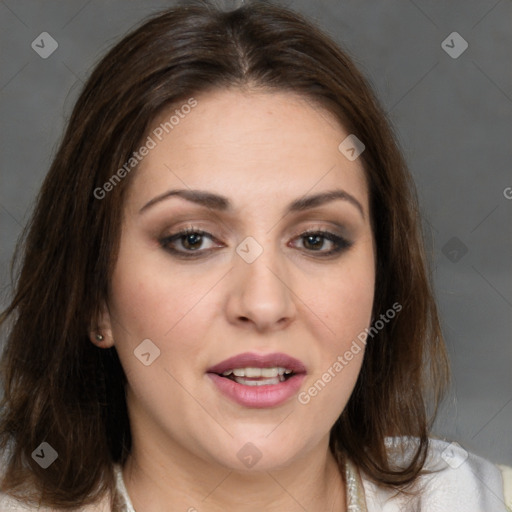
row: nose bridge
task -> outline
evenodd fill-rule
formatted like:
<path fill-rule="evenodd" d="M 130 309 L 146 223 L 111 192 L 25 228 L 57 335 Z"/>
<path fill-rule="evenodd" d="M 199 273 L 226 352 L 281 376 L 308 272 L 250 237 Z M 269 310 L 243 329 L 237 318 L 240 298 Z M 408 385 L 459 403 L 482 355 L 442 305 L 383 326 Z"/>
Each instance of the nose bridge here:
<path fill-rule="evenodd" d="M 285 272 L 282 262 L 283 255 L 279 253 L 279 249 L 272 241 L 271 236 L 267 235 L 264 239 L 260 236 L 261 243 L 252 236 L 247 237 L 238 245 L 236 250 L 238 257 L 235 265 L 239 271 L 241 276 L 243 286 L 256 289 L 260 288 L 267 292 L 266 295 L 282 291 L 284 275 L 280 280 L 275 276 Z"/>
<path fill-rule="evenodd" d="M 234 313 L 238 319 L 242 317 L 250 320 L 261 327 L 267 326 L 293 316 L 294 312 L 293 298 L 288 283 L 288 274 L 284 260 L 285 257 L 274 243 L 271 235 L 260 235 L 261 244 L 255 237 L 247 237 L 237 246 L 235 264 L 236 286 L 233 291 Z"/>

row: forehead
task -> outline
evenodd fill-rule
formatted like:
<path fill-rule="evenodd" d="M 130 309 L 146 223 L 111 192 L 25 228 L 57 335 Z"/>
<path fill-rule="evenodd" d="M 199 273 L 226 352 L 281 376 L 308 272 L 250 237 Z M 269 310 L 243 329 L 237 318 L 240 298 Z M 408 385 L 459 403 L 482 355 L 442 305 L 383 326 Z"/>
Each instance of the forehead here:
<path fill-rule="evenodd" d="M 142 160 L 137 169 L 129 200 L 138 204 L 170 188 L 204 189 L 233 197 L 236 208 L 238 199 L 241 206 L 247 199 L 264 201 L 271 197 L 285 201 L 285 196 L 295 197 L 340 186 L 353 194 L 367 207 L 367 191 L 365 173 L 360 160 L 350 161 L 339 151 L 338 146 L 349 134 L 332 114 L 297 94 L 286 92 L 243 91 L 232 89 L 211 92 L 193 97 L 197 104 L 192 108 L 181 108 L 179 103 L 161 113 L 155 120 L 147 134 L 154 142 L 154 146 Z M 186 98 L 181 105 L 187 105 Z"/>

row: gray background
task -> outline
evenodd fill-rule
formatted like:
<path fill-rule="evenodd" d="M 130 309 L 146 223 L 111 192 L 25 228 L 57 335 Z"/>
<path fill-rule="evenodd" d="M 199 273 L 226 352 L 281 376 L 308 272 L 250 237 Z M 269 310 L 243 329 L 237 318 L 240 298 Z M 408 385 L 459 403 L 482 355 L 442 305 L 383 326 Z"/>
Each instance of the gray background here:
<path fill-rule="evenodd" d="M 512 465 L 512 354 L 511 331 L 512 286 L 511 269 L 511 200 L 504 197 L 511 186 L 512 134 L 512 0 L 444 1 L 435 0 L 289 1 L 285 4 L 313 18 L 347 50 L 375 88 L 393 124 L 417 184 L 430 245 L 436 292 L 454 374 L 454 384 L 436 425 L 435 433 L 457 441 L 465 448 L 498 463 Z M 10 288 L 8 266 L 17 238 L 25 222 L 85 77 L 105 51 L 143 18 L 172 4 L 165 1 L 89 0 L 55 1 L 1 0 L 0 5 L 1 76 L 0 255 L 0 283 L 3 306 Z M 30 46 L 41 32 L 49 32 L 60 46 L 49 58 L 43 60 Z M 457 58 L 450 57 L 440 45 L 455 30 L 470 46 Z"/>

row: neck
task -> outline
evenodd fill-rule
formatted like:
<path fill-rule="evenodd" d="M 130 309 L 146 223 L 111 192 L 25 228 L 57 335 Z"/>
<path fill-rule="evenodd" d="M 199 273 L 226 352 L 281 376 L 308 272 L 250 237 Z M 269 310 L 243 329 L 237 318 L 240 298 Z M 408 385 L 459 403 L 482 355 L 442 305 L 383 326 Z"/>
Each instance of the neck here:
<path fill-rule="evenodd" d="M 322 512 L 327 511 L 346 512 L 345 487 L 337 464 L 328 448 L 327 438 L 314 450 L 288 467 L 273 471 L 262 471 L 238 472 L 214 463 L 208 462 L 190 453 L 183 453 L 174 443 L 170 450 L 162 450 L 162 444 L 137 443 L 135 437 L 131 453 L 123 469 L 123 478 L 132 503 L 137 512 L 154 512 L 172 509 L 193 512 L 221 512 L 240 509 L 246 512 L 274 511 L 303 512 Z"/>

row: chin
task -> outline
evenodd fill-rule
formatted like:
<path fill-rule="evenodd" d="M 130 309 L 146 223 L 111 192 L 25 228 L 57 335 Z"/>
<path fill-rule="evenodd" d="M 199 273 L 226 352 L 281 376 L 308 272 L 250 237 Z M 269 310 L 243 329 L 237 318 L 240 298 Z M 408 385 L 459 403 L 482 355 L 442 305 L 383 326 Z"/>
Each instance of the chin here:
<path fill-rule="evenodd" d="M 243 435 L 230 438 L 229 445 L 224 445 L 224 449 L 219 453 L 217 448 L 216 453 L 212 454 L 219 464 L 230 470 L 238 472 L 249 472 L 272 471 L 286 468 L 307 451 L 307 447 L 302 445 L 303 439 L 297 438 L 294 443 L 294 438 L 286 434 L 286 440 L 279 436 L 268 435 L 273 430 L 266 425 L 259 435 Z"/>

